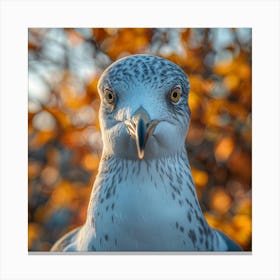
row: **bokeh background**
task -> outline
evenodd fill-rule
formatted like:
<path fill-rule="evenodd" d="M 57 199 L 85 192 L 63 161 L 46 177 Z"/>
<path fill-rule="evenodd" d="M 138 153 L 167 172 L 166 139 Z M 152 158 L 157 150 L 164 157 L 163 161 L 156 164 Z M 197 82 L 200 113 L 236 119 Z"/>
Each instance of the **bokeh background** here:
<path fill-rule="evenodd" d="M 95 29 L 83 28 L 32 29 L 28 30 L 28 71 L 29 75 L 28 100 L 28 251 L 47 251 L 57 239 L 70 230 L 84 223 L 92 184 L 96 175 L 102 149 L 102 144 L 98 120 L 99 101 L 96 87 L 100 74 L 111 63 L 123 56 L 139 53 L 147 53 L 162 56 L 178 64 L 189 76 L 191 87 L 189 101 L 192 114 L 192 119 L 186 143 L 198 195 L 202 209 L 210 225 L 222 230 L 241 245 L 247 252 L 251 250 L 252 221 L 251 216 L 251 117 L 252 95 L 251 72 L 251 29 L 219 28 L 173 29 L 143 28 L 99 28 Z"/>

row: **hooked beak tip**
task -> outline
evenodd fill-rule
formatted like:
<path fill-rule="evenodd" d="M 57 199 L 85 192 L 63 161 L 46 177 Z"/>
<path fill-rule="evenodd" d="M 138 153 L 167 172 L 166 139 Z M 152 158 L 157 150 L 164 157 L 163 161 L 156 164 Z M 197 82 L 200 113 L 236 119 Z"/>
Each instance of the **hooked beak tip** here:
<path fill-rule="evenodd" d="M 144 157 L 144 150 L 138 150 L 138 157 L 141 161 Z"/>

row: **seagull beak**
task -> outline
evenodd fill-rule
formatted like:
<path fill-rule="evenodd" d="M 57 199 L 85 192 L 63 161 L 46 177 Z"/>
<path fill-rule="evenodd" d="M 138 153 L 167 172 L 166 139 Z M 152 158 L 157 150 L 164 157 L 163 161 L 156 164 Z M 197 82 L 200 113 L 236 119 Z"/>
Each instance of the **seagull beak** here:
<path fill-rule="evenodd" d="M 135 140 L 139 159 L 143 159 L 144 157 L 145 146 L 150 135 L 152 135 L 154 130 L 156 126 L 159 122 L 158 120 L 151 121 L 149 114 L 147 113 L 145 109 L 141 106 L 134 114 L 131 118 L 131 119 L 125 121 L 125 124 L 131 137 Z"/>

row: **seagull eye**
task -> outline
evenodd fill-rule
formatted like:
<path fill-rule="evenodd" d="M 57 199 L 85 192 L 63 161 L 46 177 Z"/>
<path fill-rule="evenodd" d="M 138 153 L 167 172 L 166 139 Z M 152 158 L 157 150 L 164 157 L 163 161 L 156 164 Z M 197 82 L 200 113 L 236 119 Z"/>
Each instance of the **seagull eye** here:
<path fill-rule="evenodd" d="M 107 103 L 112 104 L 116 103 L 115 102 L 115 94 L 112 90 L 108 89 L 105 89 L 105 98 L 107 102 Z"/>
<path fill-rule="evenodd" d="M 178 103 L 181 97 L 181 89 L 180 87 L 177 87 L 173 88 L 171 92 L 169 94 L 169 100 L 173 103 Z"/>

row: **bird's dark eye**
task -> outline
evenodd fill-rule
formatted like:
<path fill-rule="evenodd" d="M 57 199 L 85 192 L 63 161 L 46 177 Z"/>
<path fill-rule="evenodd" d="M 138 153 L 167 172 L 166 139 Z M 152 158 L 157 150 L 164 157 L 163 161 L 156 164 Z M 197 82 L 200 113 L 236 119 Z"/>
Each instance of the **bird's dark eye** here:
<path fill-rule="evenodd" d="M 173 88 L 169 94 L 169 100 L 173 103 L 178 103 L 181 97 L 181 89 L 180 87 L 176 87 L 174 88 Z"/>
<path fill-rule="evenodd" d="M 115 103 L 115 94 L 112 90 L 108 89 L 105 89 L 105 98 L 107 102 L 107 103 L 111 104 L 111 105 Z"/>

